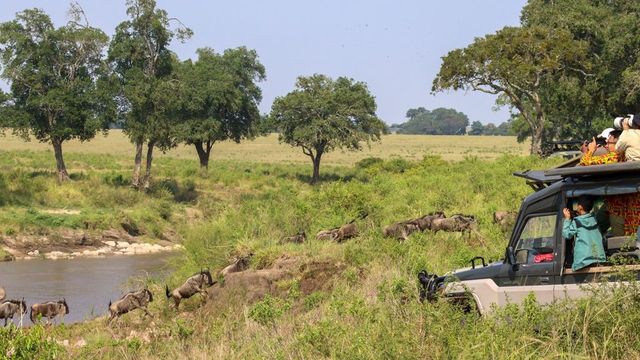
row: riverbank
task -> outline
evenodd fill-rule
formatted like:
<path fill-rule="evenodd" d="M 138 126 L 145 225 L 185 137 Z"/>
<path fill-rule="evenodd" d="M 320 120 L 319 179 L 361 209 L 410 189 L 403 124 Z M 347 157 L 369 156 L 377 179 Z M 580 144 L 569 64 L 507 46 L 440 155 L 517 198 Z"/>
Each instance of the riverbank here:
<path fill-rule="evenodd" d="M 184 250 L 183 246 L 175 242 L 177 237 L 173 236 L 174 242 L 165 239 L 151 240 L 141 237 L 132 236 L 123 231 L 114 229 L 99 232 L 68 229 L 55 229 L 44 235 L 33 234 L 13 235 L 0 235 L 0 247 L 6 255 L 0 258 L 0 261 L 43 259 L 53 259 L 95 258 L 116 255 L 136 255 L 151 254 Z"/>

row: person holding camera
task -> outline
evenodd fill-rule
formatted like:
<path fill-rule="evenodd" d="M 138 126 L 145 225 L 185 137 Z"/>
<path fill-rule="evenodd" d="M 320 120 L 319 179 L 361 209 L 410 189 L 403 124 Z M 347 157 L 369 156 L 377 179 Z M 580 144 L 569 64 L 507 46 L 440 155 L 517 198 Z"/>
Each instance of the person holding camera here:
<path fill-rule="evenodd" d="M 598 165 L 620 162 L 621 158 L 619 154 L 615 151 L 615 146 L 622 131 L 611 128 L 607 128 L 597 137 L 600 139 L 605 139 L 603 146 L 599 146 L 597 138 L 593 138 L 593 141 L 586 146 L 585 152 L 579 163 L 581 166 Z M 598 149 L 604 149 L 604 154 L 598 155 Z"/>
<path fill-rule="evenodd" d="M 619 155 L 624 157 L 624 161 L 640 161 L 640 116 L 629 115 L 624 118 L 616 118 L 614 121 L 614 126 L 619 129 L 621 128 L 622 132 L 615 146 L 615 150 Z"/>

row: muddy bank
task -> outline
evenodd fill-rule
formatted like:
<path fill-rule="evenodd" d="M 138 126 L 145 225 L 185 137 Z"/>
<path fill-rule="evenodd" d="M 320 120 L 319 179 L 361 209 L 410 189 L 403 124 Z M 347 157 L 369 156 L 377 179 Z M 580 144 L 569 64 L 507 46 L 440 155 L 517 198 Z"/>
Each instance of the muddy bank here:
<path fill-rule="evenodd" d="M 46 234 L 29 234 L 7 235 L 0 236 L 0 248 L 9 254 L 0 258 L 0 261 L 39 259 L 68 259 L 84 257 L 103 257 L 111 255 L 132 255 L 153 254 L 181 250 L 182 246 L 176 243 L 178 239 L 174 234 L 165 234 L 164 239 L 156 240 L 153 244 L 146 242 L 139 236 L 133 236 L 123 230 L 105 230 L 100 232 L 68 229 L 53 230 Z"/>

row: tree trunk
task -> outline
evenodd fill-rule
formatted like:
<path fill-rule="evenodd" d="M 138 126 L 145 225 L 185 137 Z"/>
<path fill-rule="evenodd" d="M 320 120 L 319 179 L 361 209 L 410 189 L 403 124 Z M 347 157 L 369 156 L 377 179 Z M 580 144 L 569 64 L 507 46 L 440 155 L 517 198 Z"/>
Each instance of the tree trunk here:
<path fill-rule="evenodd" d="M 153 156 L 153 151 L 155 143 L 154 141 L 149 141 L 148 146 L 146 158 L 146 164 L 144 181 L 144 185 L 143 185 L 145 190 L 148 190 L 150 186 L 151 173 L 151 169 Z"/>
<path fill-rule="evenodd" d="M 136 141 L 136 147 L 135 162 L 132 181 L 132 186 L 139 189 L 140 183 L 140 175 L 142 158 L 143 142 L 143 138 L 138 138 Z"/>
<path fill-rule="evenodd" d="M 542 156 L 543 154 L 542 148 L 542 144 L 543 128 L 541 127 L 536 127 L 538 128 L 532 129 L 532 135 L 530 153 L 531 155 Z"/>
<path fill-rule="evenodd" d="M 207 141 L 206 144 L 203 142 L 195 142 L 194 145 L 196 149 L 199 158 L 200 166 L 201 170 L 208 171 L 208 166 L 211 150 L 213 145 L 213 141 Z"/>
<path fill-rule="evenodd" d="M 315 157 L 312 157 L 313 165 L 313 174 L 311 182 L 311 184 L 316 184 L 319 179 L 319 174 L 320 164 L 322 153 L 318 152 Z"/>
<path fill-rule="evenodd" d="M 545 117 L 541 102 L 537 93 L 534 97 L 535 115 L 535 123 L 532 127 L 532 136 L 531 151 L 531 155 L 536 155 L 541 157 L 543 154 L 542 144 L 544 129 Z"/>
<path fill-rule="evenodd" d="M 62 149 L 62 140 L 55 138 L 51 139 L 54 150 L 54 153 L 56 161 L 57 169 L 57 176 L 59 181 L 62 182 L 70 180 L 63 158 Z"/>

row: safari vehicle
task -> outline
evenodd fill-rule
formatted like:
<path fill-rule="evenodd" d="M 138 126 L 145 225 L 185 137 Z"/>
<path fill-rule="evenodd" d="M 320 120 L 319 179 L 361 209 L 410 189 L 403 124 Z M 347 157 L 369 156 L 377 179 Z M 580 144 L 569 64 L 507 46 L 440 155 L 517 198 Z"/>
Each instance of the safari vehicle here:
<path fill-rule="evenodd" d="M 538 303 L 550 303 L 558 299 L 569 298 L 578 298 L 585 295 L 582 285 L 593 283 L 602 275 L 620 270 L 620 266 L 612 266 L 619 259 L 625 259 L 625 268 L 640 275 L 640 265 L 632 264 L 640 258 L 640 252 L 636 238 L 605 235 L 606 262 L 575 271 L 571 269 L 573 245 L 562 237 L 563 208 L 572 206 L 573 200 L 581 195 L 591 195 L 601 202 L 612 196 L 640 192 L 640 162 L 628 162 L 616 164 L 589 166 L 571 166 L 577 159 L 560 167 L 545 171 L 528 171 L 513 174 L 524 178 L 535 191 L 523 201 L 510 239 L 505 251 L 504 259 L 487 265 L 482 257 L 471 259 L 471 267 L 454 271 L 443 276 L 430 275 L 423 270 L 418 277 L 422 285 L 421 298 L 431 300 L 443 296 L 451 300 L 465 304 L 467 309 L 473 308 L 473 301 L 479 313 L 483 314 L 491 311 L 492 305 L 502 306 L 508 303 L 519 303 L 530 293 L 534 293 Z M 616 277 L 607 277 L 613 281 Z"/>

